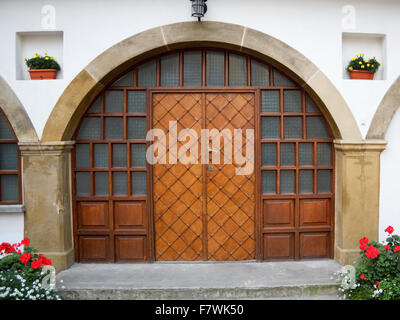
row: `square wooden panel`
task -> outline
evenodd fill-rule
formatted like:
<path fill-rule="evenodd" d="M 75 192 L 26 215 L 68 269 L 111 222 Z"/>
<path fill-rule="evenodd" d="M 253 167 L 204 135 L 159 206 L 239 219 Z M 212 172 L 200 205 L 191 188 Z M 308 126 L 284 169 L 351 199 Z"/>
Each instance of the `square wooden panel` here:
<path fill-rule="evenodd" d="M 304 233 L 300 234 L 300 258 L 328 258 L 330 250 L 330 233 L 326 232 L 320 232 L 316 233 Z"/>
<path fill-rule="evenodd" d="M 102 229 L 109 230 L 109 217 L 108 202 L 78 202 L 78 229 Z"/>
<path fill-rule="evenodd" d="M 115 236 L 116 256 L 116 262 L 134 262 L 145 261 L 147 257 L 146 254 L 146 237 L 142 236 Z"/>
<path fill-rule="evenodd" d="M 110 252 L 110 240 L 108 236 L 79 236 L 79 257 L 81 262 L 107 262 L 112 260 Z"/>
<path fill-rule="evenodd" d="M 146 205 L 144 201 L 133 202 L 131 201 L 129 202 L 116 202 L 114 208 L 114 218 L 115 228 L 118 229 L 137 228 L 141 228 L 145 229 L 147 224 Z"/>
<path fill-rule="evenodd" d="M 267 227 L 285 227 L 289 226 L 294 227 L 294 200 L 287 200 L 283 199 L 281 200 L 264 200 L 263 205 L 263 224 L 264 228 Z"/>
<path fill-rule="evenodd" d="M 315 225 L 319 225 L 323 224 L 324 225 L 329 224 L 330 220 L 330 199 L 309 199 L 305 200 L 300 200 L 300 226 Z"/>
<path fill-rule="evenodd" d="M 294 233 L 277 233 L 275 234 L 264 234 L 264 260 L 294 259 Z"/>

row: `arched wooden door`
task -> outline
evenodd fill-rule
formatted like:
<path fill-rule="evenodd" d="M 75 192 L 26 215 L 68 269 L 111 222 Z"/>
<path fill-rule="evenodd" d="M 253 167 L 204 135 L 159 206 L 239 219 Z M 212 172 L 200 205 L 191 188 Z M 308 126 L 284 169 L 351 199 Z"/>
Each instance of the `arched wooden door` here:
<path fill-rule="evenodd" d="M 106 88 L 86 112 L 75 134 L 76 144 L 73 154 L 73 179 L 75 244 L 77 260 L 85 262 L 109 262 L 221 260 L 288 260 L 332 257 L 333 250 L 334 156 L 331 133 L 319 109 L 305 91 L 293 81 L 269 65 L 247 56 L 222 50 L 190 49 L 154 58 L 137 65 Z M 168 159 L 188 143 L 187 139 L 170 143 L 171 129 L 178 133 L 188 128 L 199 137 L 204 129 L 233 132 L 242 128 L 243 155 L 248 147 L 246 130 L 254 130 L 254 170 L 244 175 L 238 175 L 235 169 L 244 165 L 224 162 L 227 145 L 219 150 L 220 163 L 211 163 L 214 150 L 210 147 L 206 156 L 210 163 L 201 162 L 201 141 L 196 140 L 199 160 L 185 163 Z M 167 162 L 150 165 L 146 162 L 146 151 L 152 142 L 146 140 L 146 131 L 152 128 L 162 130 L 166 135 Z M 176 123 L 176 128 L 170 127 L 171 121 Z"/>

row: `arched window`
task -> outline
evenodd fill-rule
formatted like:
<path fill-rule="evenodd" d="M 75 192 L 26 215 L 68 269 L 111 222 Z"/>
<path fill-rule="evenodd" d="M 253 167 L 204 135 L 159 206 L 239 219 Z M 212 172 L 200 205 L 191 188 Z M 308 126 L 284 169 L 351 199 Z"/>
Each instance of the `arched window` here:
<path fill-rule="evenodd" d="M 20 178 L 20 154 L 18 146 L 18 141 L 9 122 L 8 121 L 4 113 L 0 107 L 0 204 L 16 204 L 21 203 Z"/>

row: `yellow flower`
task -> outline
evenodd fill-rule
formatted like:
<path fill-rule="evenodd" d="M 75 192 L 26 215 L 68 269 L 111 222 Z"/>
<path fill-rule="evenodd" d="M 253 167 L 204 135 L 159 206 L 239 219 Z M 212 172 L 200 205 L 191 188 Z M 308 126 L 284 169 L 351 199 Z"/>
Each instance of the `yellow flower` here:
<path fill-rule="evenodd" d="M 55 61 L 56 61 L 55 57 L 54 60 Z"/>
<path fill-rule="evenodd" d="M 27 61 L 27 58 L 24 58 L 24 61 Z"/>
<path fill-rule="evenodd" d="M 372 69 L 374 66 L 375 65 L 371 65 Z"/>
<path fill-rule="evenodd" d="M 380 65 L 381 65 L 380 61 L 379 64 Z"/>
<path fill-rule="evenodd" d="M 47 52 L 45 52 L 45 56 L 47 56 Z"/>
<path fill-rule="evenodd" d="M 365 68 L 365 66 L 363 65 L 361 65 L 361 68 Z"/>
<path fill-rule="evenodd" d="M 364 54 L 362 53 L 360 53 L 360 56 L 364 56 Z"/>
<path fill-rule="evenodd" d="M 349 67 L 349 70 L 353 70 L 353 67 Z"/>
<path fill-rule="evenodd" d="M 45 59 L 48 60 L 49 60 L 49 57 L 46 56 Z"/>
<path fill-rule="evenodd" d="M 374 57 L 373 55 L 373 59 L 376 59 L 375 55 Z"/>
<path fill-rule="evenodd" d="M 354 56 L 351 60 L 353 61 L 357 59 L 355 58 Z"/>
<path fill-rule="evenodd" d="M 360 60 L 359 64 L 361 65 L 362 63 Z"/>
<path fill-rule="evenodd" d="M 370 61 L 368 60 L 364 61 L 367 63 Z"/>
<path fill-rule="evenodd" d="M 370 64 L 367 64 L 367 67 L 370 67 Z"/>

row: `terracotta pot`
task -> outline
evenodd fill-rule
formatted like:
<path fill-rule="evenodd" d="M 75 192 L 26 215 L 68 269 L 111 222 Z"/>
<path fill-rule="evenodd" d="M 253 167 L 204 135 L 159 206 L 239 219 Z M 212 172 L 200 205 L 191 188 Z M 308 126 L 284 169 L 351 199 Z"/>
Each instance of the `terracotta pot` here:
<path fill-rule="evenodd" d="M 369 80 L 373 80 L 375 74 L 368 71 L 360 70 L 351 70 L 350 73 L 350 78 L 353 79 Z"/>
<path fill-rule="evenodd" d="M 31 79 L 32 80 L 53 79 L 55 79 L 58 70 L 56 69 L 30 69 L 29 71 Z"/>

